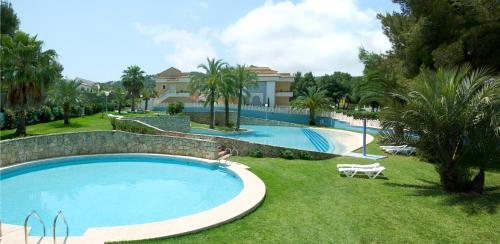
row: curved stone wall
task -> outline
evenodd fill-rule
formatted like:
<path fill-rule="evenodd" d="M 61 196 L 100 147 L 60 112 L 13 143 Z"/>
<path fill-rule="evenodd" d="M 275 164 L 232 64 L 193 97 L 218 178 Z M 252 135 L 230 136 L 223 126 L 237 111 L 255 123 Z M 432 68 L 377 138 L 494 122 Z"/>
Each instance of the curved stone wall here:
<path fill-rule="evenodd" d="M 164 135 L 153 135 L 139 134 L 120 131 L 92 131 L 90 132 L 84 132 L 66 133 L 46 135 L 7 140 L 0 141 L 0 166 L 3 167 L 29 161 L 62 156 L 92 154 L 119 153 L 147 153 L 170 154 L 212 159 L 216 159 L 218 155 L 218 143 L 213 141 L 193 138 L 183 138 Z"/>

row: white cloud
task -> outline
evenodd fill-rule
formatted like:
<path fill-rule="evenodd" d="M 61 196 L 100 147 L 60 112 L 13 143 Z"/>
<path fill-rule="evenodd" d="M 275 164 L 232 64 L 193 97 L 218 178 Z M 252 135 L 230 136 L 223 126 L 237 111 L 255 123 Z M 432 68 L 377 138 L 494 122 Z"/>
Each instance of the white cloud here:
<path fill-rule="evenodd" d="M 236 59 L 240 63 L 268 66 L 281 71 L 291 72 L 300 71 L 312 71 L 318 75 L 335 71 L 343 71 L 358 75 L 362 73 L 363 66 L 358 59 L 358 48 L 362 46 L 369 50 L 380 52 L 390 49 L 390 43 L 381 31 L 379 22 L 376 18 L 376 13 L 371 10 L 361 10 L 356 4 L 356 0 L 306 0 L 299 3 L 268 1 L 262 6 L 253 10 L 223 31 L 220 38 Z"/>
<path fill-rule="evenodd" d="M 199 3 L 199 6 L 202 8 L 208 8 L 209 6 L 207 2 L 203 1 Z"/>
<path fill-rule="evenodd" d="M 164 58 L 167 63 L 176 67 L 184 71 L 191 71 L 196 69 L 197 64 L 204 63 L 207 57 L 216 57 L 216 51 L 211 42 L 212 30 L 207 28 L 201 29 L 195 33 L 184 30 L 177 29 L 166 26 L 149 26 L 139 23 L 135 23 L 136 29 L 143 35 L 151 36 L 155 44 L 161 44 L 165 43 L 173 46 L 173 51 L 166 54 Z"/>

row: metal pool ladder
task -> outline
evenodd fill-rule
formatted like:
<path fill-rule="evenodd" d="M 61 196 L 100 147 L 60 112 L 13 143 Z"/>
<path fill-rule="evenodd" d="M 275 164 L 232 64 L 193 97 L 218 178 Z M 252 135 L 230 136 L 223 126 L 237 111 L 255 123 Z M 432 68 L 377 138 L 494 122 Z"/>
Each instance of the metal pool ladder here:
<path fill-rule="evenodd" d="M 31 216 L 35 216 L 42 225 L 43 227 L 43 237 L 42 235 L 37 243 L 40 243 L 42 239 L 46 236 L 46 228 L 45 224 L 38 213 L 34 210 L 32 211 L 31 211 L 25 219 L 24 224 L 24 225 L 25 243 L 28 244 L 28 232 L 27 227 L 28 221 Z"/>
<path fill-rule="evenodd" d="M 40 243 L 42 240 L 46 235 L 46 228 L 45 224 L 38 213 L 34 210 L 27 214 L 29 215 L 25 218 L 24 225 L 25 243 L 28 244 L 28 231 L 27 226 L 29 219 L 31 216 L 35 216 L 42 225 L 43 227 L 43 236 L 41 236 L 37 243 Z M 66 234 L 63 243 L 66 243 L 67 240 L 69 235 L 69 227 L 67 223 L 66 219 L 62 211 L 60 210 L 59 210 L 54 218 L 53 223 L 53 238 L 54 244 L 56 244 L 56 240 L 57 220 L 61 217 L 66 227 Z M 1 235 L 1 229 L 0 231 L 0 237 Z M 1 226 L 1 221 L 0 224 Z"/>
<path fill-rule="evenodd" d="M 68 238 L 69 232 L 69 227 L 67 223 L 66 219 L 62 211 L 60 210 L 59 210 L 56 215 L 53 221 L 53 238 L 54 244 L 56 244 L 56 227 L 58 218 L 61 217 L 65 225 L 66 229 L 66 234 L 63 243 L 65 244 Z"/>

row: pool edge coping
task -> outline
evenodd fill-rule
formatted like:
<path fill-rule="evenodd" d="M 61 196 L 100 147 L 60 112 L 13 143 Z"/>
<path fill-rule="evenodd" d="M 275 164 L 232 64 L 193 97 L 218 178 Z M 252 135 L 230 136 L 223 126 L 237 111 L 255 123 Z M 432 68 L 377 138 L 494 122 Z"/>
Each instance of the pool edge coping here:
<path fill-rule="evenodd" d="M 99 243 L 119 241 L 126 241 L 163 238 L 193 233 L 221 225 L 241 218 L 253 211 L 263 202 L 266 194 L 266 188 L 264 182 L 252 172 L 239 165 L 225 166 L 243 181 L 243 187 L 240 193 L 230 200 L 213 208 L 197 213 L 173 219 L 139 224 L 119 226 L 101 227 L 89 228 L 80 236 L 72 236 L 68 237 L 68 243 Z M 151 155 L 187 159 L 196 160 L 211 164 L 219 164 L 220 161 L 193 157 L 167 154 L 141 153 L 125 153 L 128 155 Z M 76 157 L 107 155 L 119 155 L 124 153 L 111 153 L 112 154 L 95 154 L 68 156 L 65 157 Z M 15 165 L 16 166 L 34 163 L 40 161 L 64 157 L 55 157 L 54 158 L 44 159 L 31 161 Z M 47 236 L 43 239 L 42 243 L 53 240 L 51 236 Z M 3 235 L 1 241 L 8 241 L 8 235 Z M 29 239 L 38 240 L 40 236 L 30 236 Z M 23 228 L 23 226 L 13 225 L 9 226 Z M 13 167 L 7 166 L 1 169 Z M 58 240 L 65 237 L 57 237 Z"/>

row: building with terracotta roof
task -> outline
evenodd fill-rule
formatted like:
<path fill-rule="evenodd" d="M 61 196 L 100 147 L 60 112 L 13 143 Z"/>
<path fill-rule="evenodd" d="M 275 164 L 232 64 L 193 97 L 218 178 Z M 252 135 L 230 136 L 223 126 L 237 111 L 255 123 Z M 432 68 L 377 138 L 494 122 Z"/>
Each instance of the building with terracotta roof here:
<path fill-rule="evenodd" d="M 280 106 L 288 106 L 290 98 L 294 95 L 291 90 L 291 85 L 294 79 L 289 73 L 280 73 L 267 67 L 258 67 L 253 65 L 249 68 L 256 73 L 259 79 L 256 87 L 249 89 L 250 97 L 246 103 L 257 106 L 263 106 L 266 104 L 271 107 Z M 159 96 L 154 102 L 156 106 L 164 103 L 168 103 L 180 101 L 187 103 L 192 103 L 201 101 L 204 99 L 196 94 L 192 94 L 189 90 L 189 84 L 191 80 L 190 72 L 183 72 L 176 68 L 172 67 L 155 76 L 156 84 L 156 90 Z"/>

